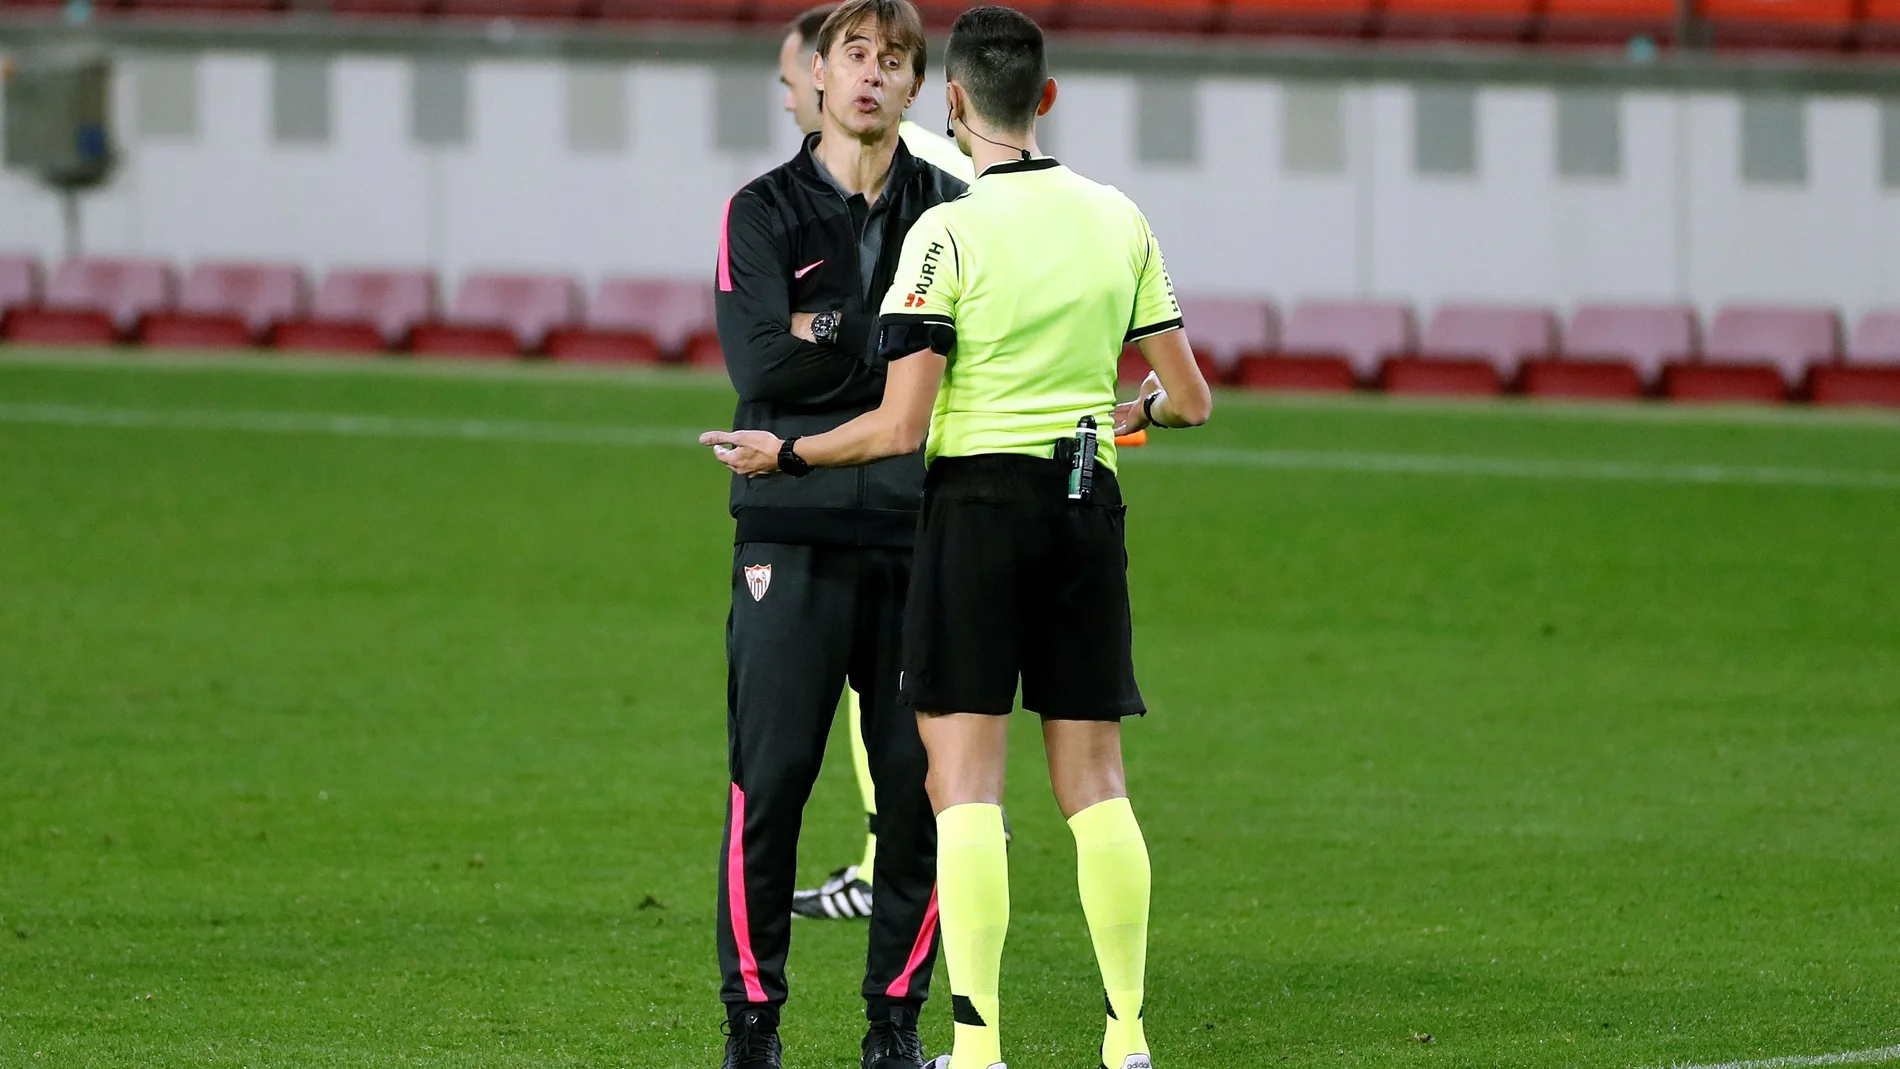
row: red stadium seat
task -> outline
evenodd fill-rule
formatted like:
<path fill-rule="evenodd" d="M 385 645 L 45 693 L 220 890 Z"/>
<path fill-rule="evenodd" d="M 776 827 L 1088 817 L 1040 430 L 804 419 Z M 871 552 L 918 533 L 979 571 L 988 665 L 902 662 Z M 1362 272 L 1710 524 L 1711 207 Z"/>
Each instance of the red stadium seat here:
<path fill-rule="evenodd" d="M 1131 343 L 1123 346 L 1118 368 L 1118 380 L 1124 384 L 1140 384 L 1152 369 L 1138 345 Z M 1232 365 L 1224 365 L 1217 360 L 1211 351 L 1197 345 L 1193 349 L 1197 365 L 1209 385 L 1224 385 L 1233 381 L 1234 369 Z"/>
<path fill-rule="evenodd" d="M 1376 12 L 1375 0 L 1230 0 L 1222 11 L 1218 29 L 1227 33 L 1264 33 L 1362 36 L 1371 32 Z"/>
<path fill-rule="evenodd" d="M 411 348 L 416 353 L 479 356 L 496 356 L 539 351 L 551 329 L 573 325 L 579 303 L 576 282 L 567 276 L 522 274 L 476 273 L 463 280 L 446 321 L 419 326 L 412 337 Z"/>
<path fill-rule="evenodd" d="M 1662 392 L 1665 397 L 1675 402 L 1762 403 L 1778 403 L 1787 399 L 1788 388 L 1777 368 L 1765 365 L 1717 365 L 1688 363 L 1669 365 L 1664 371 Z"/>
<path fill-rule="evenodd" d="M 1691 360 L 1697 352 L 1698 317 L 1694 307 L 1687 305 L 1630 305 L 1588 304 L 1580 306 L 1571 318 L 1564 342 L 1564 359 L 1573 362 L 1624 362 L 1634 367 L 1644 382 L 1655 382 L 1666 364 Z"/>
<path fill-rule="evenodd" d="M 572 19 L 581 17 L 590 5 L 590 0 L 437 0 L 436 13 L 451 17 L 544 19 Z"/>
<path fill-rule="evenodd" d="M 1371 382 L 1385 359 L 1410 353 L 1416 348 L 1416 327 L 1411 306 L 1398 302 L 1370 301 L 1309 301 L 1297 305 L 1285 322 L 1278 353 L 1246 355 L 1240 362 L 1239 382 L 1256 389 L 1345 389 L 1353 382 Z"/>
<path fill-rule="evenodd" d="M 1537 0 L 1385 0 L 1378 19 L 1380 29 L 1387 36 L 1467 39 L 1526 40 L 1534 29 L 1537 10 Z"/>
<path fill-rule="evenodd" d="M 1815 405 L 1900 407 L 1900 364 L 1884 366 L 1821 366 L 1813 371 L 1810 386 L 1811 400 Z"/>
<path fill-rule="evenodd" d="M 1468 362 L 1476 360 L 1489 363 L 1502 383 L 1512 382 L 1524 360 L 1546 359 L 1557 351 L 1557 325 L 1554 315 L 1546 308 L 1531 306 L 1452 304 L 1441 307 L 1429 321 L 1417 354 L 1424 360 Z"/>
<path fill-rule="evenodd" d="M 40 299 L 40 269 L 36 258 L 24 255 L 0 255 L 0 329 L 3 329 L 9 314 L 13 309 L 33 306 Z"/>
<path fill-rule="evenodd" d="M 602 283 L 600 290 L 588 308 L 585 325 L 557 329 L 550 333 L 547 344 L 548 354 L 556 360 L 595 362 L 635 363 L 660 363 L 665 355 L 654 335 L 642 326 L 657 318 L 650 314 L 648 292 L 651 284 L 621 279 L 609 279 Z"/>
<path fill-rule="evenodd" d="M 438 286 L 432 270 L 337 269 L 329 272 L 316 292 L 308 317 L 281 323 L 274 333 L 274 344 L 280 348 L 341 352 L 376 352 L 405 345 L 414 326 L 435 316 Z"/>
<path fill-rule="evenodd" d="M 1084 0 L 1070 3 L 1065 8 L 1065 24 L 1073 29 L 1193 33 L 1211 31 L 1214 27 L 1218 6 L 1215 0 Z"/>
<path fill-rule="evenodd" d="M 600 17 L 610 19 L 689 21 L 738 21 L 751 14 L 751 4 L 743 0 L 600 0 Z"/>
<path fill-rule="evenodd" d="M 1900 46 L 1900 0 L 1866 0 L 1857 34 L 1858 43 L 1864 48 L 1872 50 L 1889 51 Z"/>
<path fill-rule="evenodd" d="M 1496 369 L 1488 360 L 1442 357 L 1429 358 L 1410 356 L 1388 360 L 1380 372 L 1379 383 L 1384 392 L 1397 395 L 1464 396 L 1491 396 L 1503 392 L 1504 384 Z"/>
<path fill-rule="evenodd" d="M 1546 0 L 1540 35 L 1545 40 L 1562 43 L 1621 43 L 1637 37 L 1647 37 L 1658 43 L 1672 43 L 1677 35 L 1679 16 L 1677 0 Z"/>
<path fill-rule="evenodd" d="M 1711 28 L 1717 46 L 1744 46 L 1840 47 L 1848 42 L 1856 26 L 1856 0 L 1699 0 L 1699 12 Z"/>
<path fill-rule="evenodd" d="M 593 332 L 650 335 L 665 358 L 685 360 L 689 340 L 702 332 L 715 332 L 713 286 L 703 282 L 650 279 L 611 278 L 604 280 L 587 313 L 587 328 Z"/>
<path fill-rule="evenodd" d="M 1664 363 L 1691 360 L 1696 350 L 1696 313 L 1690 306 L 1645 306 L 1583 305 L 1573 314 L 1564 342 L 1564 352 L 1559 358 L 1526 362 L 1521 379 L 1523 393 L 1532 397 L 1607 400 L 1639 398 L 1659 376 Z"/>
<path fill-rule="evenodd" d="M 722 351 L 716 330 L 702 330 L 693 333 L 685 342 L 683 348 L 683 360 L 689 366 L 703 368 L 724 368 L 725 364 Z"/>
<path fill-rule="evenodd" d="M 433 7 L 433 0 L 330 0 L 331 13 L 341 15 L 366 15 L 419 17 L 429 13 Z"/>
<path fill-rule="evenodd" d="M 147 313 L 168 309 L 172 304 L 176 275 L 171 265 L 160 260 L 133 258 L 78 258 L 59 263 L 47 285 L 43 307 L 17 310 L 9 319 L 8 336 L 14 340 L 50 344 L 100 344 L 130 336 Z"/>
<path fill-rule="evenodd" d="M 302 270 L 294 265 L 200 264 L 187 274 L 176 311 L 148 316 L 141 332 L 141 340 L 146 346 L 203 348 L 252 346 L 267 337 L 276 323 L 299 316 L 304 309 L 306 284 Z"/>
<path fill-rule="evenodd" d="M 1813 366 L 1838 362 L 1841 350 L 1841 328 L 1838 313 L 1831 308 L 1736 305 L 1721 308 L 1710 326 L 1702 362 L 1708 365 L 1726 366 L 1773 367 L 1789 387 L 1799 385 Z"/>
<path fill-rule="evenodd" d="M 1270 301 L 1254 299 L 1216 298 L 1182 298 L 1180 304 L 1186 331 L 1197 353 L 1206 353 L 1221 368 L 1231 368 L 1244 353 L 1275 350 L 1279 342 L 1279 313 Z"/>
<path fill-rule="evenodd" d="M 135 6 L 145 13 L 184 12 L 253 12 L 264 13 L 282 9 L 286 4 L 281 0 L 129 0 L 123 6 Z"/>
<path fill-rule="evenodd" d="M 1858 322 L 1846 346 L 1845 361 L 1848 365 L 1870 366 L 1900 366 L 1900 309 L 1877 309 L 1865 313 Z"/>

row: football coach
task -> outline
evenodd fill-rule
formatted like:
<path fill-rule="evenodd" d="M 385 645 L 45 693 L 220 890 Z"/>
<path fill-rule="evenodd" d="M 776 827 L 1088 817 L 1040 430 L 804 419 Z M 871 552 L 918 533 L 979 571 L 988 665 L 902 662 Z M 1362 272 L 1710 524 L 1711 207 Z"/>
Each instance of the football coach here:
<path fill-rule="evenodd" d="M 915 717 L 898 699 L 900 633 L 924 472 L 914 448 L 874 464 L 795 480 L 732 480 L 731 511 L 736 523 L 728 649 L 729 805 L 720 860 L 717 929 L 727 1040 L 723 1069 L 780 1069 L 779 1014 L 787 995 L 786 967 L 802 812 L 818 775 L 833 717 L 846 682 L 862 697 L 863 730 L 877 796 L 878 874 L 863 987 L 869 1025 L 863 1046 L 865 1069 L 919 1069 L 923 1058 L 916 1027 L 936 956 L 935 825 L 925 786 L 926 762 Z M 826 432 L 876 408 L 885 390 L 886 369 L 873 352 L 879 307 L 896 274 L 905 236 L 924 211 L 962 195 L 966 184 L 915 158 L 901 142 L 899 126 L 923 79 L 927 59 L 921 17 L 908 0 L 852 0 L 831 13 L 818 33 L 814 70 L 821 91 L 822 125 L 792 160 L 746 185 L 727 205 L 717 264 L 716 321 L 728 371 L 739 397 L 733 425 L 766 429 L 786 439 Z"/>
<path fill-rule="evenodd" d="M 1120 720 L 1147 712 L 1135 679 L 1122 498 L 1109 430 L 1198 426 L 1211 412 L 1212 396 L 1192 355 L 1158 242 L 1135 203 L 1039 154 L 1034 126 L 1057 96 L 1036 23 L 1007 7 L 979 7 L 958 18 L 948 45 L 947 90 L 953 127 L 980 175 L 966 196 L 928 211 L 907 237 L 897 283 L 883 304 L 878 355 L 891 364 L 880 407 L 835 430 L 799 438 L 760 430 L 701 435 L 730 469 L 765 486 L 780 486 L 925 447 L 929 472 L 904 622 L 902 698 L 917 709 L 938 825 L 941 914 L 956 1033 L 949 1069 L 1001 1069 L 999 967 L 1010 915 L 1010 888 L 1001 813 L 1008 723 L 1020 683 L 1023 708 L 1040 715 L 1053 794 L 1075 838 L 1079 890 L 1108 1001 L 1100 1062 L 1109 1069 L 1151 1069 L 1143 1016 L 1151 873 L 1147 847 L 1126 791 Z M 1116 405 L 1118 353 L 1135 342 L 1155 370 L 1137 401 Z"/>

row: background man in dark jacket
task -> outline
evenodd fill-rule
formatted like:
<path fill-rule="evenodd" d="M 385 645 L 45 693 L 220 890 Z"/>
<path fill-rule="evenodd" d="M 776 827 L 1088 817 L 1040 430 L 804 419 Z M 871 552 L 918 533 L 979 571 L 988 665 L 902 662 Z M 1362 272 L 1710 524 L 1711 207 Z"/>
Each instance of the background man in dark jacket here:
<path fill-rule="evenodd" d="M 730 792 L 719 888 L 718 935 L 727 1018 L 726 1069 L 777 1069 L 798 832 L 845 682 L 862 695 L 864 733 L 878 795 L 879 870 L 863 990 L 870 1024 L 864 1043 L 865 1069 L 917 1069 L 923 1062 L 915 1026 L 937 953 L 934 820 L 924 785 L 926 762 L 912 713 L 897 702 L 899 630 L 923 475 L 921 457 L 910 454 L 859 469 L 732 482 L 732 510 L 737 530 L 728 636 Z M 870 353 L 879 305 L 894 276 L 905 234 L 924 210 L 962 194 L 965 184 L 914 158 L 902 145 L 898 127 L 924 76 L 922 21 L 908 0 L 852 0 L 832 15 L 820 32 L 815 65 L 823 92 L 823 127 L 792 160 L 744 187 L 728 205 L 717 270 L 717 315 L 722 348 L 739 398 L 734 426 L 768 429 L 787 439 L 828 430 L 878 406 L 885 379 Z"/>

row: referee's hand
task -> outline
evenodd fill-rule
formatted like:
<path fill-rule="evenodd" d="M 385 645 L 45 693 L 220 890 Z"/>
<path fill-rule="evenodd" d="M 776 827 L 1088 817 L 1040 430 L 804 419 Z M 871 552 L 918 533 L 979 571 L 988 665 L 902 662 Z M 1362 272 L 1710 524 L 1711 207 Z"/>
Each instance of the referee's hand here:
<path fill-rule="evenodd" d="M 700 444 L 713 447 L 715 458 L 737 474 L 748 477 L 774 473 L 779 470 L 778 457 L 783 441 L 769 432 L 749 430 L 735 431 L 708 431 L 699 437 Z"/>
<path fill-rule="evenodd" d="M 1162 388 L 1158 375 L 1151 371 L 1146 377 L 1133 400 L 1116 406 L 1114 417 L 1114 432 L 1118 437 L 1136 433 L 1152 425 L 1147 417 L 1144 401 L 1153 392 Z"/>

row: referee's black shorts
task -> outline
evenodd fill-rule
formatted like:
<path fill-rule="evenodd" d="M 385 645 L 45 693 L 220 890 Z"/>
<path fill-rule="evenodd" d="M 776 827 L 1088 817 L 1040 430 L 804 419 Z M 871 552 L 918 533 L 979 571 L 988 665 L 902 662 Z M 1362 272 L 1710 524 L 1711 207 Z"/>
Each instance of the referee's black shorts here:
<path fill-rule="evenodd" d="M 989 454 L 936 460 L 929 469 L 904 621 L 900 699 L 922 713 L 1011 714 L 1020 678 L 1024 708 L 1049 719 L 1107 721 L 1146 712 L 1134 676 L 1124 528 L 1125 510 L 1116 476 L 1098 466 L 1091 501 L 1078 504 L 1067 499 L 1067 463 L 1020 455 Z"/>

